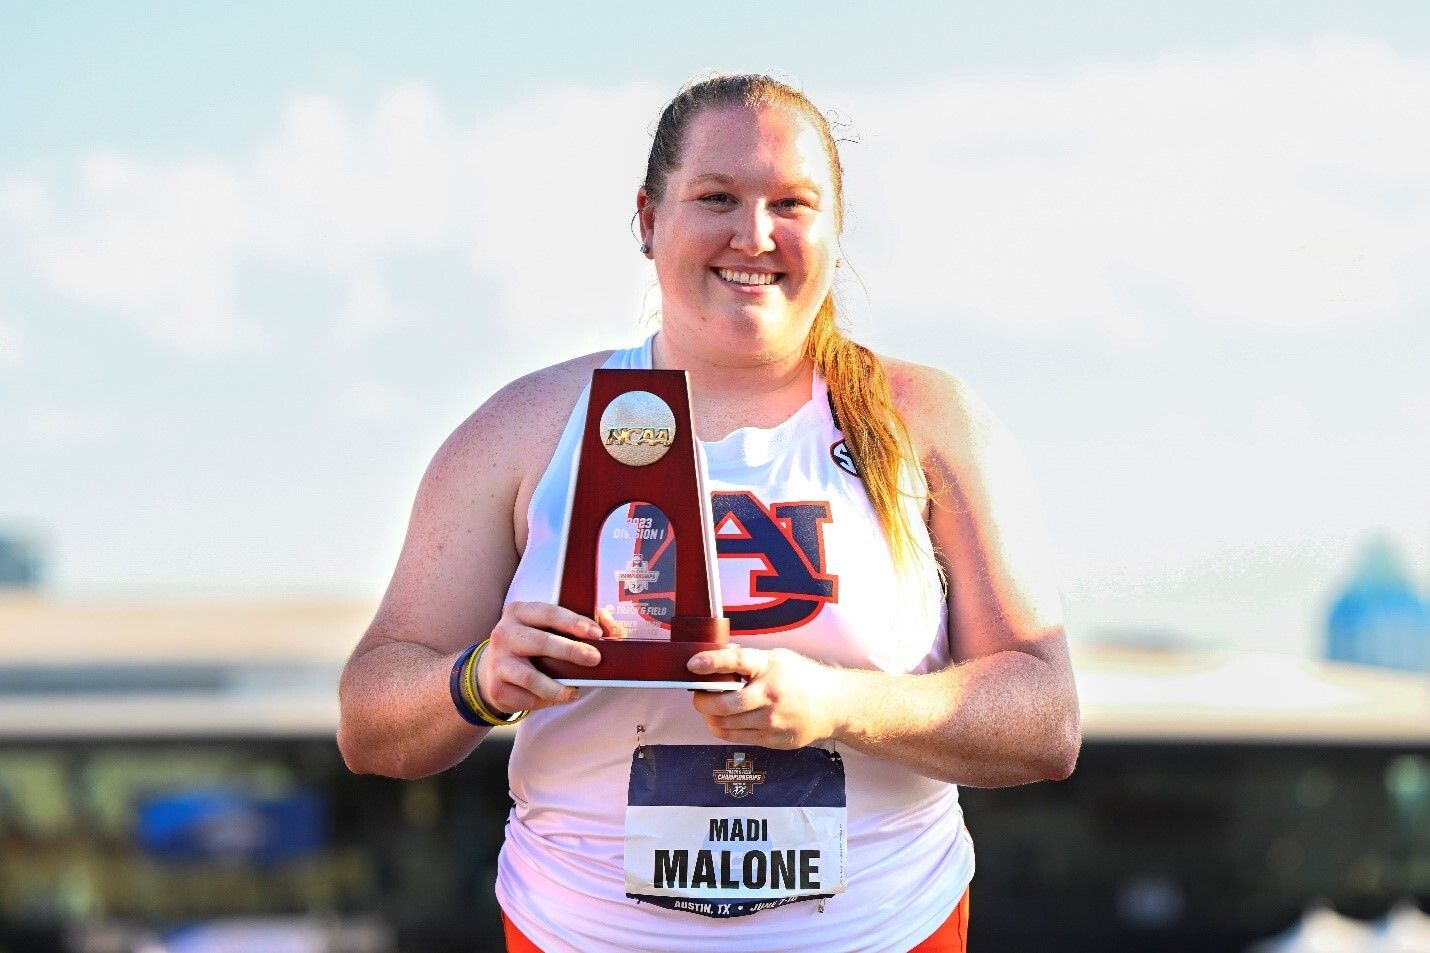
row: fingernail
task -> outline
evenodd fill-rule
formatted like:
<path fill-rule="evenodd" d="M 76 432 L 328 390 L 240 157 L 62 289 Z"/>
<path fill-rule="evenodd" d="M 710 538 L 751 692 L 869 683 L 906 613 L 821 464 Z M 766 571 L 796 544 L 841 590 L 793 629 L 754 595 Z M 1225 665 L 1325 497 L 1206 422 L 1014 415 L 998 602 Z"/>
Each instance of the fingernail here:
<path fill-rule="evenodd" d="M 689 660 L 687 664 L 688 670 L 698 673 L 707 670 L 709 666 L 708 660 L 698 657 Z"/>
<path fill-rule="evenodd" d="M 587 622 L 585 625 L 586 634 L 592 637 L 600 637 L 602 630 L 599 625 L 594 622 Z"/>
<path fill-rule="evenodd" d="M 593 665 L 598 664 L 601 659 L 600 653 L 594 649 L 592 649 L 585 653 L 584 654 L 584 659 L 588 665 Z"/>

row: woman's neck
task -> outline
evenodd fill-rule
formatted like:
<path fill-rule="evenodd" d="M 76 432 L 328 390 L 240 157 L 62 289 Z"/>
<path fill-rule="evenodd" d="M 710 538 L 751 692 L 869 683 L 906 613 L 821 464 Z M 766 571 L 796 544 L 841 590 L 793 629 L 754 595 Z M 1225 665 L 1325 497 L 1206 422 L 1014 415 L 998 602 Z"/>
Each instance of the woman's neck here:
<path fill-rule="evenodd" d="M 689 354 L 674 352 L 665 334 L 658 332 L 652 345 L 653 366 L 658 369 L 677 368 L 686 370 L 689 376 L 697 436 L 706 441 L 720 440 L 741 427 L 773 427 L 789 418 L 811 398 L 813 364 L 803 354 L 793 355 L 786 359 L 744 366 L 725 365 Z"/>

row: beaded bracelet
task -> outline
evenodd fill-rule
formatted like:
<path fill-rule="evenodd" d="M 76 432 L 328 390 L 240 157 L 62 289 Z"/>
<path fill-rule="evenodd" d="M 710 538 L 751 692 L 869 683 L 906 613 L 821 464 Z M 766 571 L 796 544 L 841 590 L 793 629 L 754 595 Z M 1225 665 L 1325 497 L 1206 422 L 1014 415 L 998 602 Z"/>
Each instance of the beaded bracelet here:
<path fill-rule="evenodd" d="M 449 686 L 454 704 L 459 715 L 470 724 L 477 727 L 492 727 L 515 724 L 527 716 L 530 711 L 521 711 L 510 714 L 496 712 L 483 703 L 476 687 L 475 673 L 481 654 L 489 643 L 489 638 L 464 650 L 454 663 L 449 680 Z"/>

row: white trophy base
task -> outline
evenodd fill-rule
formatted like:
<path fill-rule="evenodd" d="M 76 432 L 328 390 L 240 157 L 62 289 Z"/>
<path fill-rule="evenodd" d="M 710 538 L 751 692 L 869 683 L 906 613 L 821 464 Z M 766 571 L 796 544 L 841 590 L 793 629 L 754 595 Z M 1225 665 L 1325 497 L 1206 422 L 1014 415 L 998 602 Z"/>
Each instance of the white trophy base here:
<path fill-rule="evenodd" d="M 659 681 L 612 679 L 569 679 L 559 678 L 554 680 L 562 685 L 577 687 L 612 687 L 635 688 L 678 689 L 709 691 L 733 691 L 744 687 L 745 682 L 720 682 L 663 680 Z"/>

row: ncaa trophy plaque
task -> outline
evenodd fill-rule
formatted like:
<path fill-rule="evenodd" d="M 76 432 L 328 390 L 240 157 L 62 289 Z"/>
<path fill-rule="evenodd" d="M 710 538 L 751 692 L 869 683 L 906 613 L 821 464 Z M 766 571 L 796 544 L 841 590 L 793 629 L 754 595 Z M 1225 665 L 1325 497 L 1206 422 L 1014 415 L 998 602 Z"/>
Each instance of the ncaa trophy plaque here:
<path fill-rule="evenodd" d="M 702 456 L 694 435 L 688 379 L 684 370 L 594 370 L 563 532 L 558 604 L 590 618 L 604 602 L 621 624 L 635 630 L 630 637 L 598 639 L 601 662 L 593 668 L 547 657 L 532 660 L 540 670 L 564 685 L 725 690 L 741 688 L 744 680 L 733 674 L 695 675 L 685 665 L 697 653 L 726 645 L 730 634 L 719 593 L 712 519 Z"/>

